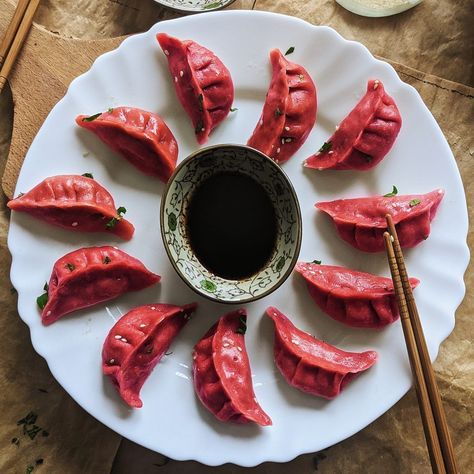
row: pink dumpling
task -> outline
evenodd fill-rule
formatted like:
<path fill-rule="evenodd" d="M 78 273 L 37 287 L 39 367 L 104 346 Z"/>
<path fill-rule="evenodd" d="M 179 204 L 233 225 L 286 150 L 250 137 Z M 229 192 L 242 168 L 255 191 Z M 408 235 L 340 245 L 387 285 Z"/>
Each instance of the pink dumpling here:
<path fill-rule="evenodd" d="M 418 195 L 408 195 L 387 197 L 383 196 L 349 199 L 344 199 L 317 203 L 316 207 L 330 216 L 334 223 L 337 231 L 341 238 L 357 249 L 367 252 L 380 252 L 385 250 L 383 234 L 387 230 L 386 215 L 391 214 L 398 236 L 402 248 L 412 248 L 427 239 L 430 233 L 431 223 L 435 216 L 439 205 L 444 195 L 444 191 L 440 189 L 426 194 Z"/>
<path fill-rule="evenodd" d="M 307 283 L 308 290 L 312 298 L 321 309 L 332 318 L 349 326 L 355 327 L 380 328 L 392 323 L 399 318 L 399 314 L 392 279 L 357 271 L 338 266 L 320 265 L 313 263 L 298 262 L 294 269 L 303 276 Z M 419 284 L 419 280 L 410 277 L 411 288 L 415 288 Z"/>
<path fill-rule="evenodd" d="M 293 156 L 306 140 L 316 120 L 317 102 L 316 88 L 308 72 L 300 65 L 288 61 L 277 48 L 270 52 L 270 58 L 273 70 L 272 77 L 261 116 L 247 144 L 252 147 L 264 153 L 279 163 L 283 163 Z"/>
<path fill-rule="evenodd" d="M 81 248 L 67 254 L 55 262 L 45 294 L 38 298 L 38 303 L 44 299 L 46 304 L 42 305 L 41 315 L 43 324 L 48 325 L 53 323 L 66 314 L 110 300 L 130 291 L 137 291 L 148 287 L 160 281 L 161 277 L 151 272 L 137 259 L 114 247 L 109 246 Z"/>
<path fill-rule="evenodd" d="M 130 240 L 134 232 L 134 226 L 117 211 L 125 212 L 125 207 L 117 210 L 112 195 L 93 178 L 80 175 L 56 175 L 45 179 L 29 191 L 22 195 L 9 201 L 6 205 L 15 212 L 24 212 L 49 224 L 75 232 L 100 232 L 114 234 L 126 240 Z"/>
<path fill-rule="evenodd" d="M 230 72 L 222 62 L 213 52 L 191 40 L 182 41 L 164 33 L 159 33 L 156 37 L 168 61 L 168 65 L 173 81 L 177 96 L 182 106 L 192 121 L 198 143 L 202 144 L 206 142 L 211 131 L 226 118 L 231 109 L 234 98 L 234 88 Z"/>
<path fill-rule="evenodd" d="M 140 391 L 144 383 L 154 368 L 159 362 L 173 341 L 190 318 L 197 305 L 191 304 L 182 307 L 166 304 L 151 304 L 134 308 L 119 319 L 109 332 L 104 342 L 102 353 L 102 372 L 109 377 L 123 399 L 129 406 L 138 408 L 142 406 Z"/>
<path fill-rule="evenodd" d="M 306 167 L 322 170 L 326 169 L 345 170 L 368 170 L 377 165 L 390 151 L 401 128 L 402 120 L 398 109 L 393 99 L 387 94 L 381 81 L 377 80 L 369 80 L 366 94 L 344 120 L 340 124 L 334 133 L 323 145 L 319 150 L 305 161 Z"/>
<path fill-rule="evenodd" d="M 122 156 L 143 173 L 157 178 L 166 183 L 171 176 L 175 168 L 178 155 L 178 144 L 173 134 L 164 121 L 158 114 L 131 107 L 116 107 L 91 116 L 79 115 L 76 119 L 77 125 L 90 131 L 113 150 Z"/>
<path fill-rule="evenodd" d="M 350 381 L 358 375 L 372 366 L 377 360 L 378 354 L 374 351 L 368 351 L 360 353 L 344 351 L 316 338 L 305 332 L 295 327 L 289 319 L 275 307 L 268 307 L 266 313 L 273 320 L 275 327 L 274 352 L 275 362 L 281 373 L 287 382 L 294 387 L 312 395 L 319 396 L 329 399 L 336 397 Z"/>
<path fill-rule="evenodd" d="M 203 405 L 220 420 L 244 424 L 253 422 L 263 426 L 267 426 L 272 424 L 271 420 L 258 403 L 253 390 L 250 365 L 245 344 L 244 335 L 246 328 L 246 311 L 241 309 L 229 313 L 221 317 L 209 330 L 195 346 L 193 356 L 193 375 L 195 390 Z"/>

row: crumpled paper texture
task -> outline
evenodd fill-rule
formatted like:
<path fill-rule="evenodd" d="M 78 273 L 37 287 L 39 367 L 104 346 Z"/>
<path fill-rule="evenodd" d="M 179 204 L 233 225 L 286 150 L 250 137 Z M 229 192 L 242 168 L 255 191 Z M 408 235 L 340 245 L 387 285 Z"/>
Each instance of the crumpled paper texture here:
<path fill-rule="evenodd" d="M 450 0 L 425 0 L 413 8 L 397 15 L 383 18 L 368 18 L 356 15 L 346 10 L 333 0 L 315 0 L 311 1 L 299 0 L 257 0 L 255 9 L 273 11 L 299 17 L 317 25 L 331 26 L 347 39 L 361 42 L 374 54 L 424 72 L 474 87 L 474 70 L 472 66 L 472 45 L 474 41 L 474 30 L 472 26 L 474 15 L 474 3 L 470 0 L 458 0 L 454 3 Z"/>
<path fill-rule="evenodd" d="M 472 46 L 474 42 L 474 2 L 470 0 L 425 0 L 412 9 L 394 16 L 374 19 L 356 15 L 346 10 L 333 0 L 242 0 L 234 3 L 230 8 L 240 8 L 272 11 L 299 17 L 317 25 L 331 26 L 347 39 L 357 40 L 367 46 L 372 53 L 424 72 L 474 87 L 474 69 L 472 65 Z M 36 17 L 37 21 L 50 30 L 58 32 L 67 37 L 93 38 L 118 36 L 145 30 L 158 20 L 179 17 L 176 13 L 165 10 L 152 0 L 81 0 L 77 1 L 57 0 L 42 0 Z"/>
<path fill-rule="evenodd" d="M 137 473 L 195 474 L 253 472 L 257 474 L 298 472 L 304 474 L 317 473 L 431 473 L 415 395 L 413 389 L 388 412 L 358 434 L 322 452 L 304 455 L 287 464 L 265 463 L 251 470 L 229 465 L 213 468 L 194 462 L 177 462 L 124 440 L 83 411 L 54 380 L 45 362 L 32 348 L 27 326 L 19 319 L 16 309 L 16 296 L 9 280 L 10 257 L 6 244 L 9 216 L 4 200 L 0 200 L 0 291 L 2 342 L 2 356 L 0 360 L 0 405 L 3 409 L 0 415 L 0 472 L 11 473 L 85 474 L 106 473 L 122 474 Z M 337 29 L 344 37 L 361 41 L 374 53 L 391 60 L 403 80 L 411 84 L 418 90 L 440 125 L 454 153 L 464 182 L 471 222 L 474 218 L 474 139 L 472 133 L 474 112 L 474 80 L 471 62 L 473 31 L 471 27 L 473 2 L 461 0 L 454 5 L 447 0 L 436 2 L 426 0 L 416 8 L 395 17 L 383 19 L 365 19 L 347 12 L 331 0 L 303 1 L 244 0 L 235 2 L 233 8 L 254 8 L 296 15 L 315 24 L 327 24 Z M 461 472 L 468 473 L 474 464 L 474 345 L 472 339 L 474 332 L 474 270 L 471 264 L 465 276 L 467 290 L 466 297 L 457 312 L 455 330 L 442 345 L 435 366 Z M 67 37 L 90 38 L 108 37 L 145 30 L 157 21 L 178 16 L 163 9 L 151 0 L 111 0 L 98 2 L 94 0 L 43 0 L 35 20 L 48 29 Z M 12 123 L 12 98 L 8 87 L 0 97 L 0 173 L 7 155 Z M 474 248 L 473 230 L 469 234 L 469 248 Z"/>

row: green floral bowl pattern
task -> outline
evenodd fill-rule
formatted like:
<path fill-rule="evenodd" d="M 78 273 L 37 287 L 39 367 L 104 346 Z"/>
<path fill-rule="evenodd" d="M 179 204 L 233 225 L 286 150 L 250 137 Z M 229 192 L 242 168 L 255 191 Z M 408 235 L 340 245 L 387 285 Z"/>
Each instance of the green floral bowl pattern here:
<path fill-rule="evenodd" d="M 196 13 L 200 12 L 213 11 L 221 9 L 233 3 L 236 0 L 156 0 L 154 1 L 164 6 L 177 11 L 181 12 Z"/>
<path fill-rule="evenodd" d="M 256 300 L 270 294 L 284 282 L 293 269 L 298 258 L 302 237 L 301 214 L 296 194 L 290 181 L 279 165 L 257 150 L 241 145 L 218 145 L 199 150 L 184 160 L 176 169 L 169 181 L 162 198 L 160 215 L 162 239 L 171 263 L 184 282 L 201 295 L 212 300 L 224 303 L 242 303 Z M 227 280 L 213 274 L 204 267 L 194 254 L 188 242 L 186 224 L 186 214 L 190 197 L 199 184 L 214 174 L 223 171 L 246 173 L 255 179 L 264 187 L 272 201 L 276 212 L 278 224 L 278 233 L 274 252 L 266 266 L 251 277 L 241 280 Z"/>

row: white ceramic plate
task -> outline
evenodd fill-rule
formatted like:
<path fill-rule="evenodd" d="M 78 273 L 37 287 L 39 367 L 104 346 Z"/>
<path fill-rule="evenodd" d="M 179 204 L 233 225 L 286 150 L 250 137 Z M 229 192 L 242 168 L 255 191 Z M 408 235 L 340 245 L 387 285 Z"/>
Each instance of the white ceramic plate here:
<path fill-rule="evenodd" d="M 180 160 L 197 148 L 192 127 L 177 101 L 164 57 L 154 37 L 159 31 L 194 40 L 212 49 L 230 69 L 236 89 L 235 112 L 212 133 L 209 144 L 246 142 L 258 120 L 270 78 L 269 49 L 296 47 L 290 59 L 306 67 L 318 88 L 318 121 L 305 145 L 284 167 L 298 192 L 304 224 L 301 260 L 319 260 L 380 274 L 389 274 L 384 255 L 369 255 L 356 251 L 338 238 L 329 219 L 314 210 L 315 201 L 389 192 L 395 183 L 401 193 L 423 193 L 442 186 L 447 191 L 427 241 L 405 255 L 410 273 L 422 280 L 416 295 L 431 356 L 435 358 L 440 344 L 454 328 L 454 313 L 464 294 L 463 274 L 468 263 L 466 203 L 460 176 L 446 139 L 414 88 L 402 82 L 391 66 L 375 59 L 363 45 L 345 40 L 329 27 L 316 27 L 295 18 L 260 12 L 235 11 L 200 15 L 159 23 L 148 32 L 129 38 L 116 50 L 99 57 L 88 72 L 73 81 L 67 93 L 49 115 L 27 154 L 18 182 L 16 193 L 27 190 L 44 178 L 54 174 L 90 172 L 113 193 L 117 205 L 127 206 L 127 216 L 137 227 L 132 241 L 115 243 L 164 277 L 158 286 L 67 316 L 49 327 L 42 327 L 35 300 L 50 275 L 53 263 L 65 253 L 82 246 L 107 243 L 106 239 L 61 231 L 21 214 L 13 214 L 8 242 L 13 258 L 11 280 L 18 291 L 20 316 L 30 327 L 33 346 L 47 361 L 54 376 L 84 409 L 115 431 L 140 444 L 178 460 L 193 459 L 213 466 L 229 462 L 249 467 L 265 461 L 287 461 L 303 453 L 321 450 L 359 431 L 391 407 L 410 388 L 411 376 L 399 321 L 381 331 L 348 328 L 322 314 L 309 297 L 301 277 L 294 275 L 274 294 L 247 306 L 250 321 L 246 337 L 257 399 L 274 421 L 270 428 L 221 424 L 196 401 L 190 375 L 192 346 L 228 307 L 206 301 L 193 293 L 172 270 L 160 238 L 158 213 L 163 184 L 148 178 L 108 150 L 95 136 L 75 126 L 74 117 L 81 113 L 91 114 L 122 104 L 156 111 L 164 117 L 180 143 Z M 114 321 L 134 306 L 153 302 L 186 303 L 198 300 L 200 309 L 172 346 L 172 354 L 165 357 L 142 388 L 143 409 L 127 409 L 110 382 L 101 375 L 101 346 Z M 346 350 L 376 349 L 381 357 L 375 366 L 352 382 L 339 397 L 330 402 L 306 395 L 288 386 L 274 367 L 272 356 L 273 327 L 263 312 L 271 303 L 290 316 L 298 326 Z M 397 102 L 404 123 L 392 152 L 373 170 L 365 173 L 304 171 L 301 161 L 315 151 L 365 92 L 367 78 L 378 77 Z"/>

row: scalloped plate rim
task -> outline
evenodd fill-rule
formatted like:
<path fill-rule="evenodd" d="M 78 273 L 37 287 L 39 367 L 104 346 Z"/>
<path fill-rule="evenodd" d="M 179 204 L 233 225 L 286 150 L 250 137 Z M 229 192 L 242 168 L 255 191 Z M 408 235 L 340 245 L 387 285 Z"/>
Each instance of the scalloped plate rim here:
<path fill-rule="evenodd" d="M 11 280 L 18 292 L 18 309 L 20 316 L 29 327 L 33 346 L 38 354 L 45 358 L 54 377 L 81 406 L 103 423 L 110 427 L 109 423 L 101 417 L 99 413 L 91 413 L 68 389 L 69 383 L 58 375 L 53 360 L 48 360 L 43 345 L 35 335 L 35 328 L 30 326 L 31 315 L 27 314 L 25 298 L 21 291 L 21 284 L 17 275 L 19 243 L 13 240 L 12 233 L 9 230 L 8 245 L 12 255 L 12 262 L 10 274 Z M 363 50 L 368 59 L 389 70 L 391 75 L 395 76 L 401 88 L 415 94 L 419 102 L 428 114 L 432 124 L 442 134 L 439 126 L 420 97 L 415 88 L 401 81 L 393 67 L 389 64 L 373 57 L 366 47 L 357 42 L 345 40 L 341 35 L 331 28 L 326 26 L 315 26 L 301 19 L 273 13 L 235 10 L 223 12 L 209 13 L 209 15 L 227 16 L 231 18 L 239 16 L 245 17 L 250 14 L 256 17 L 283 17 L 289 21 L 296 21 L 307 28 L 318 29 L 326 29 L 332 31 L 339 42 L 356 45 Z M 193 459 L 214 466 L 229 462 L 244 466 L 254 466 L 266 461 L 284 462 L 290 460 L 301 454 L 314 452 L 314 449 L 299 448 L 293 449 L 288 448 L 288 452 L 274 453 L 273 457 L 255 460 L 243 459 L 237 456 L 233 459 L 223 458 L 216 452 L 208 454 L 194 455 L 183 455 L 169 449 L 159 451 L 177 460 L 184 460 Z M 463 276 L 469 262 L 469 249 L 466 242 L 468 230 L 468 216 L 464 192 L 464 200 L 463 205 L 464 225 L 460 232 L 464 238 L 463 253 L 458 256 L 462 263 L 462 270 L 456 281 L 456 296 L 450 304 L 453 313 L 450 326 L 446 326 L 445 330 L 435 342 L 436 350 L 432 357 L 434 361 L 438 353 L 440 344 L 453 330 L 455 321 L 454 312 L 463 300 L 465 292 L 465 287 Z M 116 54 L 118 50 L 134 38 L 146 36 L 151 31 L 161 30 L 160 25 L 172 22 L 192 22 L 197 16 L 189 16 L 159 23 L 153 26 L 146 32 L 126 38 L 117 49 L 103 54 L 96 59 L 89 70 L 72 81 L 64 97 L 57 103 L 48 116 L 61 104 L 65 101 L 71 88 L 78 87 L 83 77 L 87 76 L 91 69 L 97 69 L 102 61 L 106 61 L 108 56 Z M 377 415 L 369 420 L 360 421 L 328 441 L 328 447 L 354 434 L 372 422 L 389 409 L 408 391 L 409 386 L 404 386 L 400 395 L 394 403 L 387 406 L 381 406 Z M 457 173 L 456 178 L 462 190 L 462 183 L 460 174 L 448 144 L 445 140 L 446 151 L 451 155 L 453 168 Z M 139 443 L 153 450 L 157 449 L 152 443 L 147 443 L 140 439 Z M 127 437 L 127 433 L 116 431 Z M 25 163 L 29 160 L 27 152 Z M 15 226 L 15 217 L 11 220 Z"/>

